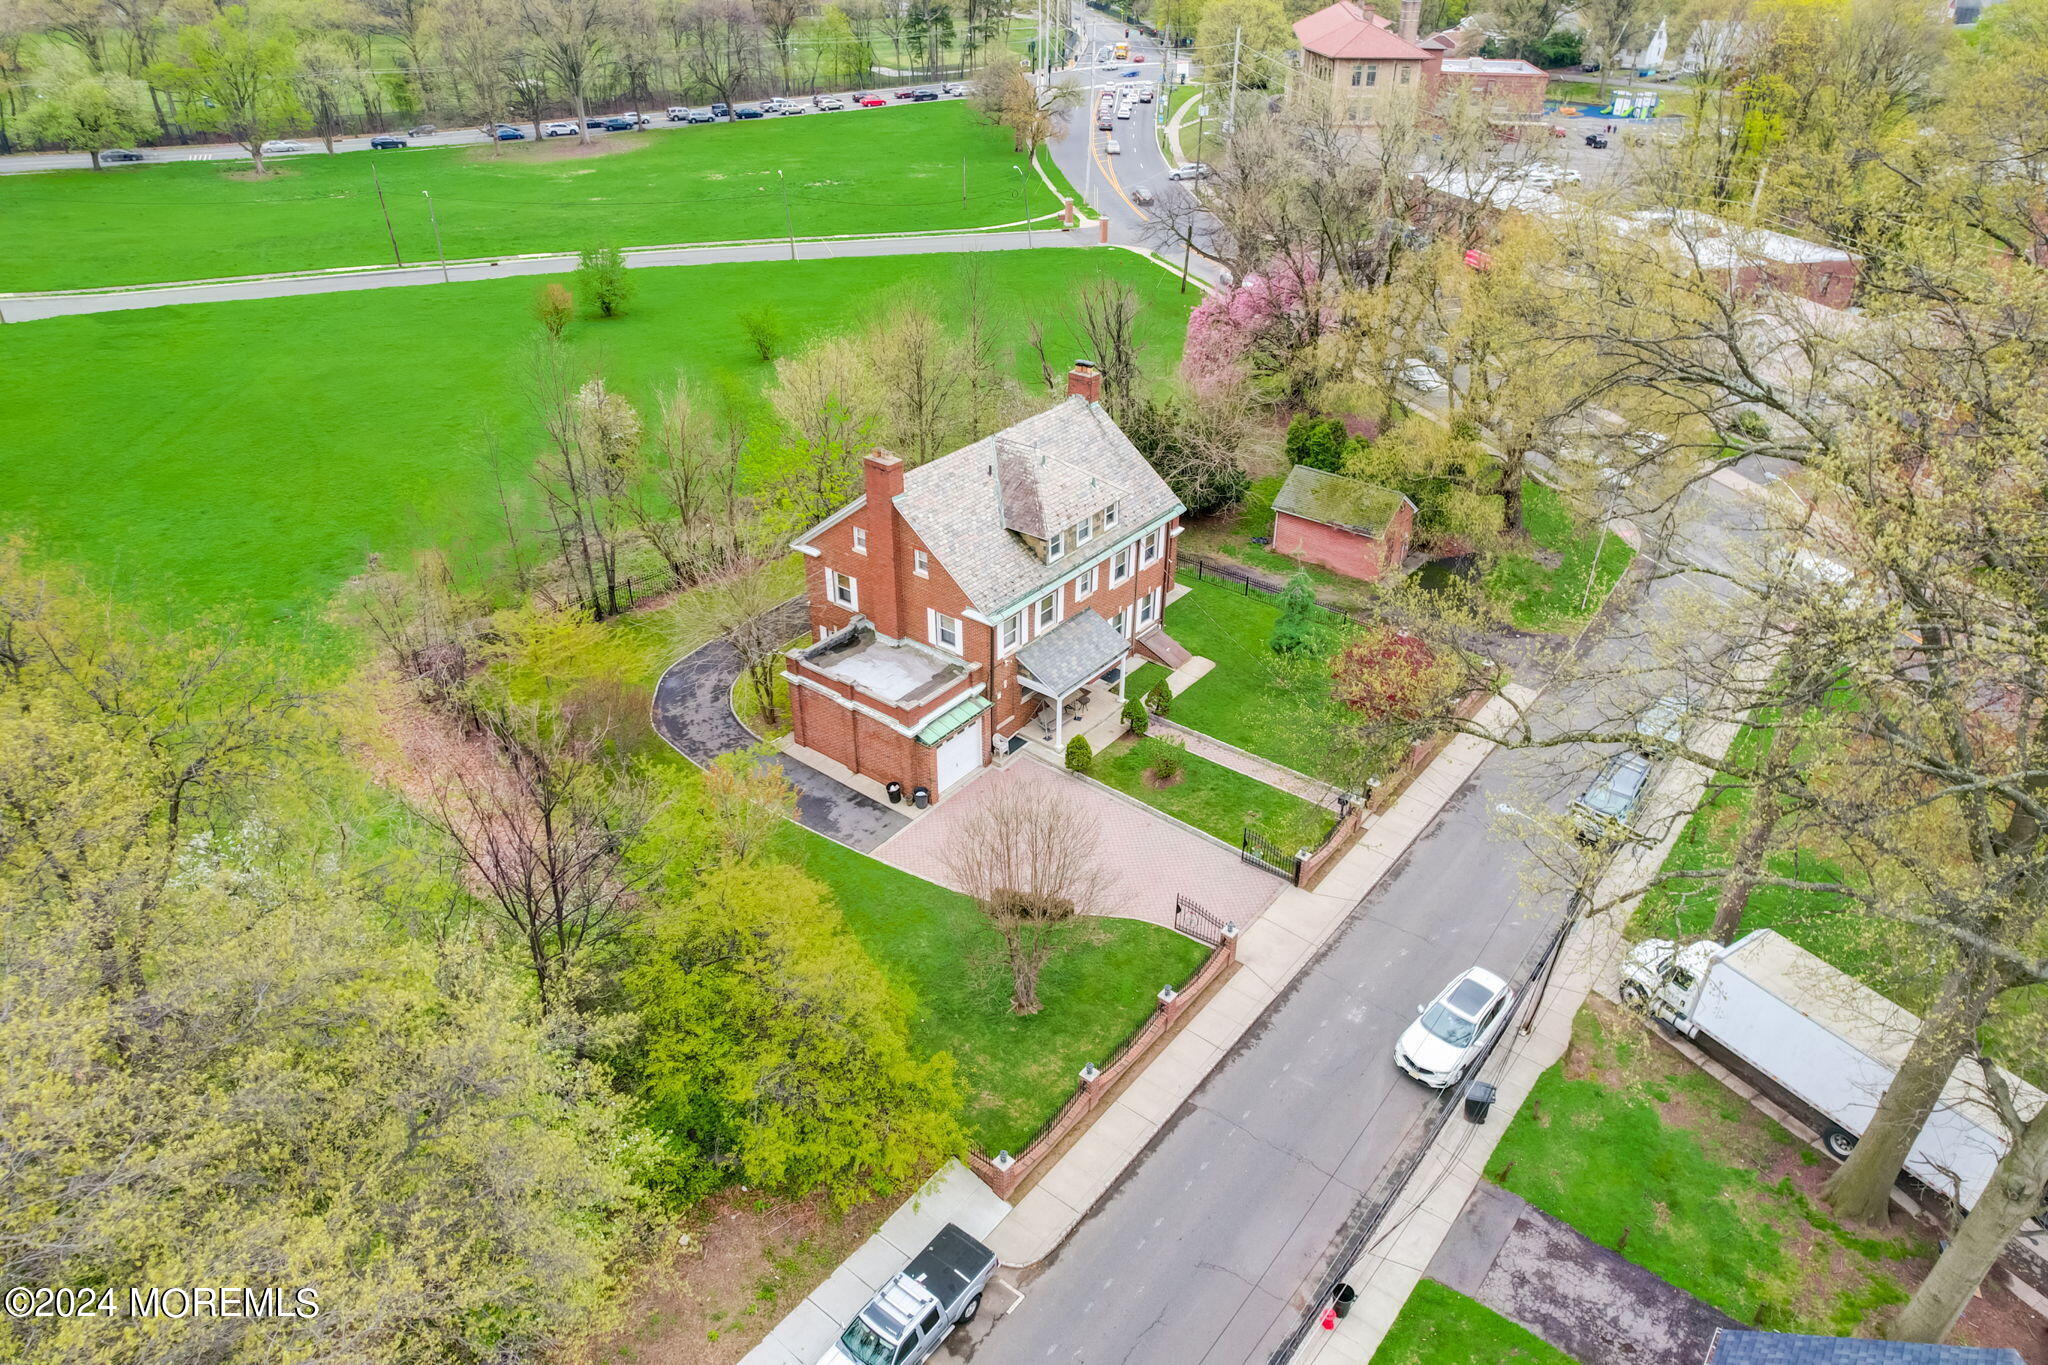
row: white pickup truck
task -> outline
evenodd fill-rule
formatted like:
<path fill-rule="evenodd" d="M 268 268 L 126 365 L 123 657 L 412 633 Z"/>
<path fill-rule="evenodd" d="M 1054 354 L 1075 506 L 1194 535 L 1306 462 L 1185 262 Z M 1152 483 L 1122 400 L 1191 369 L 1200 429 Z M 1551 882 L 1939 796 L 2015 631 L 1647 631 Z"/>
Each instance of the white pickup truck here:
<path fill-rule="evenodd" d="M 1623 968 L 1620 995 L 1689 1037 L 1707 1039 L 1739 1065 L 1823 1119 L 1823 1141 L 1832 1155 L 1844 1160 L 1853 1149 L 1909 1049 L 1920 1022 L 1915 1016 L 1769 929 L 1757 930 L 1726 946 L 1704 941 L 1677 947 L 1669 940 L 1648 940 L 1636 946 Z M 1905 1163 L 1909 1173 L 1965 1210 L 1981 1195 L 2011 1139 L 1990 1100 L 1979 1061 L 1967 1058 L 1959 1064 Z M 2030 1117 L 2048 1102 L 2048 1095 L 2000 1068 L 2022 1117 Z"/>
<path fill-rule="evenodd" d="M 819 1365 L 916 1365 L 932 1355 L 954 1327 L 971 1321 L 978 1311 L 983 1292 L 998 1262 L 992 1251 L 954 1224 L 947 1223 L 905 1269 L 884 1284 L 828 1351 Z"/>

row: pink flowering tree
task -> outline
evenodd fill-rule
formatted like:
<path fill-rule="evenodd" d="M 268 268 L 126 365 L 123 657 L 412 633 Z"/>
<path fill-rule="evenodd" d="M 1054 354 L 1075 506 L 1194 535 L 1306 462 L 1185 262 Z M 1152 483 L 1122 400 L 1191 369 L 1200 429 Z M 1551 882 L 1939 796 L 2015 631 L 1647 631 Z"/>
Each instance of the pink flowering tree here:
<path fill-rule="evenodd" d="M 1182 377 L 1199 396 L 1212 399 L 1257 379 L 1274 378 L 1332 322 L 1334 313 L 1320 296 L 1318 272 L 1312 262 L 1297 262 L 1282 258 L 1231 286 L 1211 292 L 1192 313 L 1181 369 Z"/>

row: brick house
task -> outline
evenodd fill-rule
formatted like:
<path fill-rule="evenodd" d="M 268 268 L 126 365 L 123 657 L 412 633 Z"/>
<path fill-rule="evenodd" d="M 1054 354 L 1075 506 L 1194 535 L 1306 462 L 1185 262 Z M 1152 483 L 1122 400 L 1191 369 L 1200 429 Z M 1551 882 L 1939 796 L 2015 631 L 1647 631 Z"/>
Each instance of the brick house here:
<path fill-rule="evenodd" d="M 1100 406 L 1101 373 L 1085 361 L 1074 366 L 1065 400 L 1000 432 L 913 469 L 882 450 L 864 459 L 865 493 L 800 536 L 814 644 L 788 654 L 794 743 L 910 799 L 936 800 L 1001 752 L 1033 741 L 1060 748 L 1070 725 L 1120 707 L 1133 652 L 1176 666 L 1188 656 L 1161 628 L 1184 507 Z"/>
<path fill-rule="evenodd" d="M 1547 72 L 1523 59 L 1471 57 L 1445 57 L 1439 66 L 1442 89 L 1462 89 L 1471 93 L 1482 107 L 1499 114 L 1535 118 L 1544 112 L 1548 82 Z"/>
<path fill-rule="evenodd" d="M 1406 92 L 1432 104 L 1441 93 L 1465 90 L 1496 113 L 1526 117 L 1542 113 L 1548 77 L 1541 69 L 1526 61 L 1458 56 L 1461 40 L 1455 29 L 1423 37 L 1418 34 L 1421 0 L 1400 0 L 1398 24 L 1355 0 L 1339 0 L 1293 24 L 1299 54 L 1297 91 L 1315 91 L 1349 125 L 1362 127 L 1373 123 L 1375 102 L 1393 92 Z"/>
<path fill-rule="evenodd" d="M 1408 551 L 1416 505 L 1400 492 L 1297 464 L 1274 500 L 1273 548 L 1278 552 L 1371 583 L 1398 569 Z"/>

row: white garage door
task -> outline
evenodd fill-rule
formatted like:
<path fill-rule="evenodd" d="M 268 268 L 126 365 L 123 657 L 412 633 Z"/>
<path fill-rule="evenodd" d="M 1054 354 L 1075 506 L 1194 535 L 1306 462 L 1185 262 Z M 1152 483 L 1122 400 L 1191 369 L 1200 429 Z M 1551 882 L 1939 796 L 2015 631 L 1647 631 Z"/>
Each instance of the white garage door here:
<path fill-rule="evenodd" d="M 985 756 L 982 741 L 982 727 L 978 718 L 938 746 L 936 753 L 936 779 L 939 790 L 944 791 L 975 771 L 982 765 Z"/>

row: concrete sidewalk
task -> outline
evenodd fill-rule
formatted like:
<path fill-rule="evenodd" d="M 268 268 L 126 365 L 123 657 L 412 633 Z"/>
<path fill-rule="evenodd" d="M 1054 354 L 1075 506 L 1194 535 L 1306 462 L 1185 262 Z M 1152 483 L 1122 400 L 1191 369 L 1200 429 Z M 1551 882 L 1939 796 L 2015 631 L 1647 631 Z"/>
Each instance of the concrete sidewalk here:
<path fill-rule="evenodd" d="M 859 1248 L 772 1330 L 767 1339 L 742 1358 L 742 1365 L 813 1365 L 883 1283 L 903 1269 L 941 1227 L 950 1222 L 984 1241 L 1010 1208 L 957 1161 L 946 1165 L 883 1224 L 880 1230 Z"/>
<path fill-rule="evenodd" d="M 1494 747 L 1485 741 L 1463 735 L 1451 741 L 1390 808 L 1368 824 L 1358 844 L 1333 867 L 1314 892 L 1288 887 L 1238 940 L 1239 969 L 1142 1070 L 1126 1092 L 1103 1110 L 1083 1135 L 1020 1200 L 988 1241 L 1007 1266 L 1028 1266 L 1050 1255 L 1210 1073 L 1214 1066 L 1290 984 L 1298 972 L 1347 919 L 1367 893 L 1421 835 Z M 1496 700 L 1480 713 L 1482 723 L 1499 725 L 1534 695 L 1527 689 L 1510 686 L 1508 700 Z"/>

